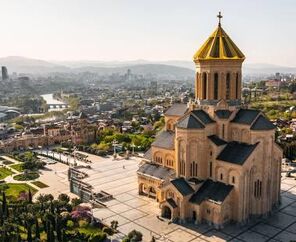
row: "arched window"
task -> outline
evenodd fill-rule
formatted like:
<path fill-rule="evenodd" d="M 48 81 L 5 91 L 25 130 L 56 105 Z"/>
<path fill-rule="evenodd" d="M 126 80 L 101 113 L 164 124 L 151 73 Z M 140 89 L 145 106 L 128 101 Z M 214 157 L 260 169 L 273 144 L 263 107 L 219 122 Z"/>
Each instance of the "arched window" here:
<path fill-rule="evenodd" d="M 230 73 L 227 73 L 226 78 L 226 99 L 230 99 L 230 81 L 231 77 Z"/>
<path fill-rule="evenodd" d="M 222 124 L 222 137 L 224 140 L 225 132 L 225 124 Z"/>
<path fill-rule="evenodd" d="M 198 166 L 197 162 L 193 161 L 191 164 L 190 169 L 190 176 L 196 177 L 198 173 Z"/>
<path fill-rule="evenodd" d="M 218 98 L 218 81 L 219 77 L 218 73 L 215 73 L 214 76 L 214 99 L 217 100 Z"/>
<path fill-rule="evenodd" d="M 212 162 L 210 162 L 210 169 L 209 167 L 210 171 L 209 169 L 210 177 L 212 177 Z"/>
<path fill-rule="evenodd" d="M 239 73 L 236 73 L 236 99 L 237 99 L 241 98 L 239 96 Z"/>
<path fill-rule="evenodd" d="M 235 177 L 233 175 L 232 180 L 233 185 L 235 182 Z"/>
<path fill-rule="evenodd" d="M 185 175 L 185 162 L 186 161 L 182 160 L 180 162 L 180 168 L 179 166 L 180 170 L 180 175 L 186 176 Z"/>
<path fill-rule="evenodd" d="M 202 79 L 203 83 L 202 87 L 203 86 L 202 92 L 203 91 L 202 97 L 203 99 L 207 99 L 207 73 L 204 72 L 203 75 L 203 81 Z"/>
<path fill-rule="evenodd" d="M 223 173 L 221 173 L 220 176 L 220 180 L 223 180 Z"/>
<path fill-rule="evenodd" d="M 258 178 L 254 183 L 254 197 L 257 198 L 261 198 L 262 192 L 262 180 L 261 182 Z"/>

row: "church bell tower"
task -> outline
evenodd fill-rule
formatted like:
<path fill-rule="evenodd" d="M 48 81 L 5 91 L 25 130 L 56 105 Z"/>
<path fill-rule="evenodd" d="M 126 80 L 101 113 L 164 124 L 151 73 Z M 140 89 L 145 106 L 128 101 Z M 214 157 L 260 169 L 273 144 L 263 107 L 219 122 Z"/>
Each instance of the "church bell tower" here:
<path fill-rule="evenodd" d="M 241 101 L 242 64 L 245 58 L 244 54 L 240 50 L 222 28 L 221 23 L 222 16 L 219 11 L 218 20 L 219 18 L 218 26 L 216 29 L 207 40 L 195 54 L 193 60 L 196 66 L 195 87 L 195 99 L 202 105 L 216 105 L 221 100 L 225 100 L 229 106 L 236 106 L 240 105 Z"/>

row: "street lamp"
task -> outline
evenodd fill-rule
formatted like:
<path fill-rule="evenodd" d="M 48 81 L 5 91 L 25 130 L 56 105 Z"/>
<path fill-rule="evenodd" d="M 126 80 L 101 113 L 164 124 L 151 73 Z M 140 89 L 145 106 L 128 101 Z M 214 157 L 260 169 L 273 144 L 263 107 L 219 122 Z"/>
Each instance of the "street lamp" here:
<path fill-rule="evenodd" d="M 134 156 L 134 152 L 135 144 L 134 143 L 131 144 L 132 149 L 132 153 Z"/>
<path fill-rule="evenodd" d="M 115 138 L 112 142 L 113 150 L 114 148 L 114 153 L 113 154 L 115 160 L 116 157 L 116 147 L 118 143 L 118 142 Z"/>

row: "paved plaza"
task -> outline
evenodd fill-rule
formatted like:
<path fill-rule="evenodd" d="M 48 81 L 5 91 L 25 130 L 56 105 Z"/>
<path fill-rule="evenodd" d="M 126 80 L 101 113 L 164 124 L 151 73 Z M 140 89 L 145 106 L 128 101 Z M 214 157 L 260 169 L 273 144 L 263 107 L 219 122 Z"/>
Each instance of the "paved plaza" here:
<path fill-rule="evenodd" d="M 120 233 L 113 237 L 121 238 L 130 231 L 134 229 L 141 231 L 144 236 L 144 241 L 150 241 L 153 234 L 157 241 L 190 242 L 205 241 L 244 241 L 248 242 L 265 241 L 287 241 L 296 240 L 296 180 L 293 178 L 286 178 L 283 173 L 282 184 L 282 203 L 277 212 L 267 218 L 261 218 L 253 221 L 249 224 L 244 226 L 230 225 L 219 231 L 205 224 L 200 225 L 186 224 L 182 225 L 170 223 L 166 220 L 159 218 L 160 210 L 156 201 L 146 197 L 138 195 L 138 188 L 136 171 L 139 166 L 140 158 L 132 158 L 128 160 L 123 159 L 113 160 L 113 158 L 104 158 L 92 155 L 87 158 L 92 161 L 91 165 L 92 169 L 82 169 L 90 176 L 82 181 L 89 183 L 94 186 L 95 191 L 104 191 L 111 194 L 115 198 L 105 203 L 107 208 L 97 208 L 93 209 L 93 215 L 109 225 L 112 220 L 117 220 L 119 223 L 119 228 Z M 48 166 L 48 170 L 43 171 L 40 180 L 49 185 L 51 187 L 40 190 L 40 193 L 50 193 L 56 195 L 62 192 L 69 193 L 69 187 L 67 177 L 67 166 L 61 163 L 57 163 Z"/>

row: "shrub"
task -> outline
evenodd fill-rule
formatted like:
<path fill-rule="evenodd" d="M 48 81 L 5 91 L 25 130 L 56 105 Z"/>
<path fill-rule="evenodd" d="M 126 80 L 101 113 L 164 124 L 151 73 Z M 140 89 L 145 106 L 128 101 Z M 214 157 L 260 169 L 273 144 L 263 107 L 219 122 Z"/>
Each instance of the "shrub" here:
<path fill-rule="evenodd" d="M 112 235 L 114 233 L 112 228 L 108 227 L 104 227 L 102 231 L 109 235 Z"/>
<path fill-rule="evenodd" d="M 66 228 L 72 229 L 74 226 L 74 222 L 72 220 L 68 220 L 66 226 L 68 227 Z"/>

